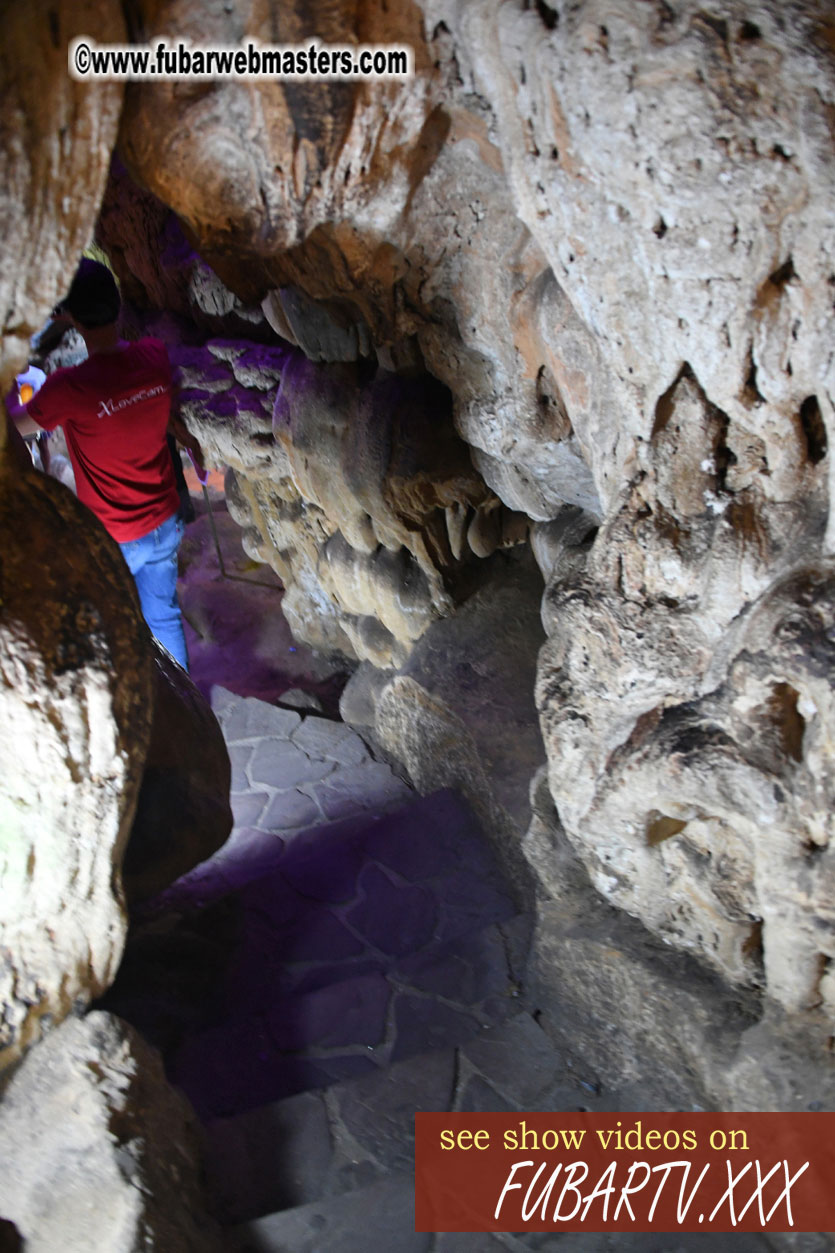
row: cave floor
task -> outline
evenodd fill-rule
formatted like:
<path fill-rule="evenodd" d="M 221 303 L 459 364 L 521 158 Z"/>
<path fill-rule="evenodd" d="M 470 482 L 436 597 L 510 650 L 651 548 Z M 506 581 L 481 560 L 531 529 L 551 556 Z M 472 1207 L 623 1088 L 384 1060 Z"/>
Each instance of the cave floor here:
<path fill-rule="evenodd" d="M 218 684 L 241 696 L 281 702 L 290 692 L 289 702 L 302 701 L 336 718 L 339 696 L 349 675 L 342 660 L 329 658 L 295 640 L 280 609 L 283 587 L 271 567 L 251 561 L 241 547 L 241 530 L 227 512 L 221 473 L 212 472 L 204 494 L 192 470 L 185 471 L 196 516 L 188 526 L 180 548 L 180 580 L 178 586 L 193 682 L 209 700 L 212 687 Z"/>
<path fill-rule="evenodd" d="M 205 494 L 189 475 L 196 516 L 181 545 L 180 591 L 193 680 L 215 708 L 232 762 L 233 833 L 218 853 L 136 913 L 119 976 L 103 1005 L 135 1024 L 163 1053 L 169 1077 L 186 1092 L 207 1128 L 211 1193 L 234 1248 L 306 1248 L 304 1229 L 322 1225 L 318 1206 L 334 1207 L 332 1249 L 348 1248 L 352 1197 L 383 1186 L 389 1228 L 363 1247 L 423 1248 L 426 1241 L 400 1220 L 400 1198 L 410 1191 L 414 1110 L 478 1104 L 483 1088 L 458 1078 L 457 1048 L 467 1041 L 484 1040 L 520 1012 L 518 996 L 529 931 L 472 812 L 452 791 L 421 798 L 338 718 L 338 699 L 348 675 L 340 664 L 294 641 L 280 609 L 281 584 L 269 569 L 251 562 L 241 550 L 239 529 L 226 512 L 221 477 L 213 474 Z"/>
<path fill-rule="evenodd" d="M 582 1060 L 557 1048 L 524 1001 L 523 979 L 533 920 L 517 902 L 470 807 L 451 790 L 420 797 L 337 714 L 346 675 L 339 664 L 295 642 L 280 611 L 281 587 L 270 571 L 247 560 L 216 477 L 209 486 L 216 533 L 228 579 L 221 572 L 205 498 L 196 494 L 197 515 L 181 546 L 181 594 L 193 677 L 218 715 L 232 762 L 233 833 L 218 853 L 136 912 L 119 976 L 101 1005 L 129 1020 L 162 1051 L 170 1079 L 187 1093 L 205 1126 L 209 1193 L 230 1253 L 445 1253 L 558 1248 L 573 1253 L 666 1249 L 665 1236 L 431 1234 L 414 1232 L 413 1115 L 419 1111 L 613 1110 L 635 1108 L 633 1096 L 604 1091 Z M 759 1239 L 738 1235 L 728 1245 L 740 1253 L 763 1253 Z M 695 1249 L 694 1237 L 678 1236 L 677 1249 Z"/>

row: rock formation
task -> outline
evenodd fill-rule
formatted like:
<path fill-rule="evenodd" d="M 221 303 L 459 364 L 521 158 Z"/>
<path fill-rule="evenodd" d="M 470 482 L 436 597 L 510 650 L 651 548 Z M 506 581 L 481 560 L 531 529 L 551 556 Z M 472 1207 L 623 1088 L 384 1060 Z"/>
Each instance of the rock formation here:
<path fill-rule="evenodd" d="M 31 1253 L 49 1253 L 57 1248 L 73 1253 L 99 1248 L 121 1253 L 163 1248 L 171 1253 L 217 1253 L 222 1246 L 215 1224 L 194 1217 L 201 1207 L 198 1161 L 199 1134 L 194 1113 L 166 1081 L 158 1057 L 124 1021 L 98 1011 L 66 1022 L 26 1058 L 5 1091 L 0 1117 L 0 1156 L 5 1164 L 0 1181 L 0 1209 L 12 1218 Z"/>
<path fill-rule="evenodd" d="M 115 544 L 66 487 L 21 465 L 7 441 L 5 415 L 0 420 L 0 1066 L 4 1082 L 0 1132 L 0 1243 L 4 1249 L 89 1249 L 92 1238 L 108 1248 L 205 1250 L 218 1247 L 213 1227 L 192 1216 L 202 1206 L 193 1130 L 182 1106 L 166 1086 L 157 1057 L 124 1027 L 100 1015 L 79 1016 L 116 976 L 127 924 L 120 874 L 140 791 L 145 803 L 158 791 L 148 744 L 159 749 L 162 705 L 173 706 L 183 744 L 172 791 L 182 798 L 186 779 L 204 800 L 211 795 L 203 765 L 187 762 L 189 733 L 212 737 L 205 715 L 183 719 L 182 703 L 155 696 L 155 655 L 131 577 Z M 0 60 L 3 95 L 3 258 L 0 375 L 3 394 L 29 353 L 29 341 L 69 283 L 81 250 L 90 243 L 121 107 L 121 84 L 76 84 L 66 74 L 67 43 L 74 35 L 93 31 L 101 40 L 124 40 L 122 9 L 110 2 L 39 3 L 4 7 Z M 210 829 L 214 848 L 228 828 L 228 760 L 216 747 L 212 767 L 226 810 Z M 204 822 L 191 844 L 189 866 L 206 854 Z M 183 826 L 184 809 L 171 804 L 169 816 Z"/>
<path fill-rule="evenodd" d="M 2 950 L 0 1052 L 6 1065 L 40 1034 L 40 1029 L 105 987 L 115 974 L 124 934 L 124 918 L 111 888 L 130 823 L 149 729 L 150 653 L 138 630 L 136 607 L 116 553 L 99 528 L 92 528 L 72 497 L 34 474 L 19 478 L 5 444 L 6 422 L 0 422 L 3 488 L 0 671 L 2 786 Z M 121 106 L 122 86 L 74 84 L 66 75 L 66 41 L 89 27 L 114 40 L 124 38 L 124 22 L 115 5 L 95 2 L 42 4 L 5 10 L 0 65 L 3 88 L 3 221 L 2 322 L 0 383 L 4 393 L 14 373 L 25 365 L 29 339 L 66 287 L 80 251 L 90 239 L 93 218 L 101 196 Z"/>
<path fill-rule="evenodd" d="M 188 676 L 163 650 L 155 647 L 154 683 L 151 730 L 133 823 L 121 866 L 126 898 L 129 904 L 149 898 L 214 853 L 226 840 L 233 826 L 229 800 L 231 764 L 219 725 L 210 707 Z"/>
<path fill-rule="evenodd" d="M 150 636 L 140 616 L 135 588 L 119 551 L 100 525 L 65 487 L 33 470 L 20 474 L 8 465 L 2 476 L 0 598 L 0 776 L 2 780 L 2 847 L 0 851 L 0 953 L 0 1067 L 8 1065 L 49 1026 L 102 993 L 115 976 L 127 926 L 118 886 L 121 861 L 132 822 L 151 729 L 153 664 Z"/>
<path fill-rule="evenodd" d="M 388 668 L 400 666 L 431 620 L 456 611 L 448 554 L 459 559 L 464 528 L 472 550 L 525 539 L 528 519 L 541 554 L 568 505 L 587 511 L 577 541 L 601 522 L 588 558 L 546 553 L 545 630 L 537 690 L 557 819 L 600 894 L 740 987 L 760 988 L 790 1012 L 828 1002 L 835 942 L 830 919 L 828 687 L 832 353 L 833 157 L 828 119 L 835 88 L 824 7 L 728 4 L 719 18 L 690 3 L 671 5 L 424 4 L 390 18 L 369 4 L 353 14 L 285 9 L 273 21 L 232 11 L 213 17 L 213 39 L 331 32 L 347 37 L 405 38 L 416 46 L 416 80 L 357 87 L 225 84 L 176 103 L 173 83 L 129 88 L 119 145 L 130 172 L 176 211 L 189 237 L 231 290 L 305 353 L 279 360 L 271 441 L 265 395 L 234 406 L 240 432 L 233 452 L 216 383 L 190 412 L 236 477 L 230 493 L 250 551 L 272 561 L 288 582 L 287 613 L 300 634 Z M 412 463 L 422 482 L 419 498 L 393 456 L 421 421 L 401 418 L 398 391 L 419 370 L 450 388 L 453 424 L 477 471 L 450 481 L 452 444 Z M 177 0 L 146 18 L 146 33 L 188 21 L 189 0 Z"/>
<path fill-rule="evenodd" d="M 121 8 L 111 0 L 35 0 L 32 4 L 3 7 L 0 76 L 4 105 L 0 130 L 3 268 L 0 277 L 0 308 L 2 312 L 0 378 L 3 394 L 16 371 L 25 365 L 29 340 L 59 298 L 65 294 L 81 251 L 89 243 L 96 212 L 102 195 L 123 96 L 122 83 L 76 83 L 67 75 L 67 45 L 72 38 L 93 30 L 99 40 L 124 41 L 125 29 Z"/>
<path fill-rule="evenodd" d="M 49 477 L 8 465 L 3 469 L 0 531 L 6 538 L 0 577 L 0 760 L 3 778 L 0 921 L 3 961 L 0 979 L 0 1069 L 10 1065 L 48 1027 L 103 993 L 113 979 L 121 955 L 126 926 L 122 873 L 129 898 L 136 899 L 164 886 L 215 851 L 231 831 L 228 756 L 215 717 L 188 678 L 155 647 L 140 612 L 135 585 L 114 542 L 68 490 Z"/>
<path fill-rule="evenodd" d="M 716 14 L 692 0 L 647 3 L 478 0 L 195 6 L 192 0 L 129 5 L 133 39 L 197 30 L 203 42 L 302 39 L 409 42 L 417 75 L 409 83 L 133 83 L 126 88 L 115 163 L 97 233 L 121 276 L 134 324 L 167 338 L 181 373 L 181 409 L 215 463 L 230 467 L 228 496 L 249 553 L 273 565 L 287 585 L 285 611 L 299 637 L 365 663 L 347 702 L 431 786 L 468 779 L 498 837 L 521 842 L 523 817 L 456 703 L 459 687 L 476 681 L 456 656 L 442 669 L 443 641 L 463 651 L 467 634 L 444 629 L 534 554 L 545 582 L 536 693 L 547 767 L 534 778 L 534 819 L 524 845 L 544 893 L 534 959 L 544 997 L 590 1014 L 589 1047 L 618 999 L 624 1077 L 640 1066 L 653 987 L 655 1062 L 668 1100 L 688 1098 L 676 1071 L 718 1103 L 802 1104 L 832 1081 L 824 1046 L 835 1012 L 832 651 L 835 620 L 832 495 L 835 70 L 831 16 L 824 0 L 726 2 Z M 25 558 L 3 552 L 24 634 L 6 646 L 8 726 L 53 738 L 66 793 L 46 826 L 58 844 L 76 806 L 107 803 L 107 873 L 118 854 L 138 767 L 118 740 L 89 739 L 109 783 L 90 800 L 67 749 L 82 700 L 128 701 L 114 627 L 99 651 L 62 661 L 30 608 Z M 38 294 L 17 270 L 4 306 L 8 373 L 71 270 L 100 193 L 120 90 L 70 88 L 60 78 L 55 116 L 80 103 L 64 142 L 71 166 L 91 147 L 69 226 L 58 231 L 60 129 L 45 128 L 47 165 L 29 171 L 20 151 L 5 186 L 29 255 L 44 259 Z M 45 999 L 18 981 L 6 1014 L 18 1049 Z M 8 127 L 41 126 L 25 75 L 15 73 Z M 479 681 L 508 668 L 498 629 L 491 659 L 479 657 Z M 65 507 L 38 486 L 39 509 L 61 526 Z M 789 1039 L 804 1053 L 804 1079 L 794 1084 Z M 684 1014 L 696 1024 L 680 1048 L 672 1026 Z M 102 6 L 98 38 L 119 27 Z M 60 7 L 55 47 L 67 37 Z"/>

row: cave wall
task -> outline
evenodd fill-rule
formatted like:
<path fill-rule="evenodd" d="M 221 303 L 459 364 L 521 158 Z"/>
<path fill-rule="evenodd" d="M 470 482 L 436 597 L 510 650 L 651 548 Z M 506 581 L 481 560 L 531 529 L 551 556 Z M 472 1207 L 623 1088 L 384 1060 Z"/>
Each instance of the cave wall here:
<path fill-rule="evenodd" d="M 132 850 L 127 892 L 138 897 L 211 853 L 230 831 L 228 754 L 210 710 L 194 705 L 198 694 L 159 657 L 142 617 L 135 586 L 117 546 L 68 488 L 18 459 L 0 411 L 0 1091 L 0 1243 L 6 1248 L 89 1250 L 92 1240 L 114 1250 L 161 1248 L 186 1253 L 220 1248 L 219 1232 L 206 1216 L 195 1117 L 166 1082 L 159 1057 L 117 1018 L 85 1011 L 115 978 L 128 929 L 122 874 L 126 848 Z M 126 31 L 120 5 L 104 0 L 35 0 L 30 5 L 3 5 L 0 72 L 3 100 L 0 191 L 2 231 L 0 370 L 2 396 L 29 356 L 29 340 L 67 289 L 82 249 L 90 244 L 110 162 L 123 94 L 121 84 L 76 84 L 66 75 L 66 44 L 75 35 L 93 31 L 102 40 L 123 41 Z"/>
<path fill-rule="evenodd" d="M 138 898 L 204 858 L 224 841 L 231 828 L 228 757 L 217 723 L 195 688 L 157 652 L 141 613 L 135 585 L 115 542 L 66 487 L 16 458 L 3 413 L 0 417 L 0 1066 L 4 1082 L 26 1051 L 67 1017 L 80 1014 L 111 984 L 120 962 L 127 925 L 122 875 L 125 852 L 130 843 L 128 894 Z M 2 394 L 28 360 L 30 340 L 69 285 L 81 251 L 91 243 L 117 132 L 123 93 L 122 84 L 78 84 L 67 76 L 67 42 L 93 30 L 99 39 L 122 42 L 127 32 L 120 5 L 94 0 L 71 4 L 35 1 L 31 6 L 4 6 L 0 44 L 2 235 L 0 362 Z"/>
<path fill-rule="evenodd" d="M 79 253 L 90 242 L 95 215 L 102 196 L 122 105 L 123 83 L 79 83 L 67 75 L 67 44 L 72 38 L 93 30 L 101 41 L 124 42 L 126 28 L 120 6 L 110 0 L 33 0 L 33 4 L 3 6 L 0 75 L 4 105 L 0 122 L 0 243 L 4 260 L 0 276 L 0 352 L 0 381 L 4 394 L 12 376 L 26 361 L 29 339 L 70 284 Z M 0 423 L 0 442 L 5 440 L 5 427 Z"/>
<path fill-rule="evenodd" d="M 133 818 L 150 732 L 153 701 L 153 660 L 150 638 L 140 618 L 134 585 L 115 546 L 69 491 L 48 476 L 1 466 L 0 534 L 4 538 L 0 585 L 0 1025 L 0 1072 L 13 1063 L 48 1029 L 104 992 L 116 975 L 127 927 L 118 885 L 119 868 Z M 29 522 L 21 535 L 21 518 Z"/>
<path fill-rule="evenodd" d="M 375 584 L 368 565 L 404 553 L 432 581 L 420 554 L 433 521 L 406 519 L 407 536 L 368 501 L 380 496 L 380 421 L 365 434 L 384 371 L 425 370 L 451 390 L 455 431 L 468 446 L 476 480 L 445 498 L 440 468 L 427 464 L 432 508 L 477 509 L 477 480 L 491 510 L 522 514 L 547 579 L 537 693 L 557 824 L 603 897 L 740 988 L 762 988 L 789 1012 L 832 1002 L 831 831 L 831 454 L 833 375 L 833 70 L 831 22 L 825 4 L 725 4 L 717 15 L 694 3 L 423 3 L 419 5 L 318 5 L 212 11 L 210 36 L 222 41 L 303 33 L 407 40 L 416 47 L 416 80 L 358 87 L 224 84 L 188 92 L 171 83 L 128 87 L 119 148 L 131 174 L 176 211 L 188 237 L 236 297 L 304 351 L 282 365 L 270 441 L 262 396 L 257 457 L 216 450 L 237 472 L 231 496 L 253 552 L 272 560 L 287 580 L 290 618 L 299 632 L 387 667 L 401 665 L 417 620 L 455 612 L 446 570 L 404 606 L 404 571 Z M 550 538 L 569 504 L 600 525 L 588 560 Z M 190 0 L 173 0 L 146 13 L 144 32 L 188 26 Z M 192 410 L 209 442 L 212 404 Z"/>
<path fill-rule="evenodd" d="M 113 885 L 133 814 L 150 727 L 151 653 L 140 632 L 130 581 L 117 552 L 69 493 L 41 475 L 21 474 L 7 447 L 5 420 L 0 421 L 0 476 L 2 480 L 0 594 L 0 1045 L 0 1071 L 15 1061 L 44 1031 L 109 985 L 118 964 L 127 924 Z M 0 375 L 4 395 L 14 373 L 27 364 L 28 340 L 68 285 L 80 250 L 89 242 L 121 108 L 122 85 L 84 86 L 66 77 L 66 40 L 92 26 L 114 41 L 124 37 L 124 22 L 115 5 L 95 2 L 45 4 L 4 8 L 0 60 L 4 104 L 2 122 L 2 237 Z"/>
<path fill-rule="evenodd" d="M 434 778 L 426 744 L 444 744 L 455 724 L 404 670 L 419 641 L 492 577 L 491 554 L 533 547 L 545 584 L 536 694 L 547 762 L 525 848 L 554 909 L 542 908 L 539 948 L 552 972 L 572 949 L 556 942 L 566 883 L 593 885 L 596 900 L 738 995 L 831 1022 L 835 999 L 832 899 L 832 485 L 834 32 L 826 3 L 725 3 L 717 14 L 692 0 L 410 3 L 195 5 L 192 0 L 135 0 L 125 8 L 132 38 L 199 31 L 205 41 L 325 39 L 408 42 L 415 48 L 416 78 L 406 84 L 128 84 L 99 231 L 122 277 L 134 322 L 177 344 L 185 414 L 215 462 L 232 466 L 228 495 L 250 553 L 273 564 L 288 585 L 285 607 L 298 635 L 384 670 L 376 727 Z M 123 89 L 74 85 L 62 74 L 65 39 L 85 27 L 116 41 L 122 28 L 117 6 L 50 6 L 38 19 L 9 15 L 4 54 L 7 223 L 4 310 L 4 371 L 14 372 L 29 337 L 60 293 L 92 231 Z M 443 731 L 421 733 L 422 708 Z M 415 714 L 398 720 L 398 691 Z"/>

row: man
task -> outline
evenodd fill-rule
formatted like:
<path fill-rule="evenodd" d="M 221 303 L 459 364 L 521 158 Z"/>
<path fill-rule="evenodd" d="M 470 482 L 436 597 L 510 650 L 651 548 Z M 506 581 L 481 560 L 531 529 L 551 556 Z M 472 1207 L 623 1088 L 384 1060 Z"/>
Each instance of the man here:
<path fill-rule="evenodd" d="M 121 549 L 137 585 L 143 614 L 154 636 L 186 670 L 188 659 L 176 589 L 178 548 L 184 527 L 178 516 L 180 502 L 166 436 L 169 429 L 202 464 L 199 446 L 172 411 L 172 371 L 164 343 L 150 337 L 131 344 L 119 338 L 116 324 L 121 302 L 113 275 L 104 264 L 83 259 L 59 313 L 80 332 L 87 346 L 88 358 L 80 364 L 55 371 L 25 407 L 6 400 L 10 412 L 22 436 L 62 425 L 75 475 L 78 498 L 97 515 Z"/>

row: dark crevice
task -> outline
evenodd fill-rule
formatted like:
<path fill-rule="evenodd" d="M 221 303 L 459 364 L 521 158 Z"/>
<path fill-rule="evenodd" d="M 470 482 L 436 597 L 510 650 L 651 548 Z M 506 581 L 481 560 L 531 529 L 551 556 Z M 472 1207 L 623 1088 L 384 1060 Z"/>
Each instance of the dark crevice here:
<path fill-rule="evenodd" d="M 659 9 L 659 30 L 675 22 L 675 13 L 671 6 L 664 0 L 660 0 Z"/>
<path fill-rule="evenodd" d="M 716 491 L 721 493 L 726 491 L 728 470 L 737 463 L 737 458 L 733 451 L 728 447 L 727 439 L 730 422 L 729 416 L 717 407 L 710 405 L 710 413 L 715 425 L 715 443 L 713 455 L 716 479 Z"/>
<path fill-rule="evenodd" d="M 763 940 L 762 938 L 763 926 L 761 921 L 755 921 L 752 925 L 750 934 L 741 946 L 741 950 L 744 956 L 750 960 L 761 964 L 763 956 Z"/>
<path fill-rule="evenodd" d="M 793 264 L 793 260 L 791 255 L 782 265 L 769 276 L 769 282 L 776 287 L 782 287 L 797 277 Z"/>
<path fill-rule="evenodd" d="M 730 419 L 725 412 L 709 400 L 689 364 L 685 362 L 671 386 L 659 398 L 656 404 L 655 417 L 651 439 L 655 440 L 667 427 L 675 409 L 676 392 L 682 380 L 687 380 L 697 388 L 704 407 L 712 444 L 711 453 L 715 476 L 715 490 L 720 493 L 726 491 L 727 477 L 730 468 L 737 463 L 737 457 L 727 443 Z"/>
<path fill-rule="evenodd" d="M 148 28 L 140 0 L 123 0 L 122 9 L 129 43 L 143 43 L 148 41 Z"/>
<path fill-rule="evenodd" d="M 555 8 L 550 5 L 544 0 L 536 0 L 536 9 L 543 23 L 548 30 L 555 30 L 559 21 L 559 15 Z"/>
<path fill-rule="evenodd" d="M 662 239 L 667 232 L 667 226 L 663 216 L 659 216 L 653 228 L 653 232 L 658 239 Z"/>
<path fill-rule="evenodd" d="M 762 35 L 760 27 L 754 22 L 746 20 L 742 24 L 740 28 L 739 35 L 740 40 L 747 41 L 753 41 L 761 39 Z"/>
<path fill-rule="evenodd" d="M 729 37 L 728 24 L 725 19 L 717 17 L 712 14 L 701 11 L 695 17 L 713 31 L 719 38 L 727 50 Z"/>
<path fill-rule="evenodd" d="M 748 351 L 747 370 L 744 386 L 744 398 L 749 405 L 759 405 L 765 403 L 765 399 L 758 389 L 757 382 L 757 372 L 756 365 L 753 354 L 753 346 L 750 346 Z"/>
<path fill-rule="evenodd" d="M 677 387 L 682 378 L 693 375 L 689 365 L 685 362 L 672 384 L 659 398 L 656 404 L 655 415 L 651 438 L 654 439 L 666 429 L 673 411 L 673 397 Z"/>
<path fill-rule="evenodd" d="M 803 758 L 803 741 L 805 722 L 798 710 L 798 692 L 787 683 L 779 683 L 774 686 L 767 703 L 768 713 L 776 735 L 781 753 L 795 762 L 800 762 Z"/>
<path fill-rule="evenodd" d="M 816 395 L 811 395 L 804 400 L 801 406 L 799 416 L 807 447 L 807 457 L 810 463 L 817 464 L 826 456 L 828 445 L 828 439 L 819 404 Z"/>

